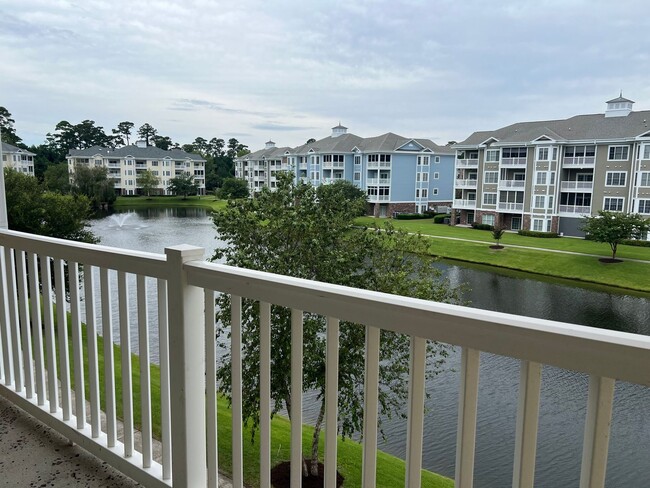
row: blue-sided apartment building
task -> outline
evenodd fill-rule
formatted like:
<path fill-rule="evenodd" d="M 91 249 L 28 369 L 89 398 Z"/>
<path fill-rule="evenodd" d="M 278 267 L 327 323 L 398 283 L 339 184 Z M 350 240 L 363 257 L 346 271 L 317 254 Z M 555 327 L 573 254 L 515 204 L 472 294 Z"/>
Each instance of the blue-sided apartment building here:
<path fill-rule="evenodd" d="M 367 193 L 369 203 L 368 214 L 380 217 L 391 216 L 396 213 L 420 213 L 430 210 L 445 210 L 453 203 L 455 150 L 440 146 L 427 139 L 406 138 L 390 132 L 379 136 L 364 138 L 347 132 L 347 128 L 339 125 L 333 128 L 331 136 L 294 148 L 277 148 L 272 141 L 267 142 L 265 148 L 235 159 L 235 176 L 247 180 L 252 196 L 264 187 L 275 188 L 277 171 L 292 171 L 297 179 L 311 183 L 316 186 L 342 179 L 352 182 Z"/>

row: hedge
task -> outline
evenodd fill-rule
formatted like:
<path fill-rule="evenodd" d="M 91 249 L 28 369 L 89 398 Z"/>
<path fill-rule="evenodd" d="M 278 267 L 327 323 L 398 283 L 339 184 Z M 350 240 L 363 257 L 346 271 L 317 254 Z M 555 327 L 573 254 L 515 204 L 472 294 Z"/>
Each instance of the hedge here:
<path fill-rule="evenodd" d="M 441 224 L 445 223 L 445 219 L 449 219 L 451 218 L 450 214 L 438 214 L 433 217 L 433 222 L 436 224 Z"/>
<path fill-rule="evenodd" d="M 558 233 L 550 232 L 546 232 L 526 230 L 520 230 L 519 229 L 518 234 L 524 236 L 540 238 L 558 238 L 560 237 Z"/>
<path fill-rule="evenodd" d="M 625 240 L 620 242 L 620 244 L 631 246 L 642 247 L 650 247 L 650 241 L 642 240 Z"/>
<path fill-rule="evenodd" d="M 432 217 L 426 213 L 421 214 L 415 213 L 397 213 L 394 218 L 397 220 L 406 220 L 427 219 Z"/>
<path fill-rule="evenodd" d="M 485 230 L 492 231 L 494 228 L 494 226 L 488 224 L 484 224 L 475 222 L 471 224 L 473 228 L 479 230 Z"/>

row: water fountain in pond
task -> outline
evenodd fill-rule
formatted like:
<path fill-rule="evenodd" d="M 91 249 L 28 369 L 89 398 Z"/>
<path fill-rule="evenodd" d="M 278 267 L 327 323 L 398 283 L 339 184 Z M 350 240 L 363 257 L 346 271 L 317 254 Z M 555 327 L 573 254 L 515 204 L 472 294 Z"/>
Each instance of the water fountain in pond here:
<path fill-rule="evenodd" d="M 124 228 L 123 227 L 125 223 L 132 215 L 131 213 L 125 213 L 121 214 L 114 214 L 110 215 L 110 219 L 120 228 Z"/>

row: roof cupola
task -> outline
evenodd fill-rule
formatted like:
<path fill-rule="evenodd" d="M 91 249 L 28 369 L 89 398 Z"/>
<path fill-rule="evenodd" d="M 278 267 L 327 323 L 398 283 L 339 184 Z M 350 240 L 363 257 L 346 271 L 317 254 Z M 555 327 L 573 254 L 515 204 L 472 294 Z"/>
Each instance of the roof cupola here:
<path fill-rule="evenodd" d="M 627 99 L 622 96 L 622 90 L 618 98 L 607 101 L 607 109 L 605 113 L 605 117 L 621 117 L 629 115 L 632 111 L 632 107 L 634 103 L 632 100 Z"/>
<path fill-rule="evenodd" d="M 332 128 L 332 133 L 331 137 L 337 137 L 346 134 L 348 128 L 343 126 L 340 123 L 336 126 Z"/>

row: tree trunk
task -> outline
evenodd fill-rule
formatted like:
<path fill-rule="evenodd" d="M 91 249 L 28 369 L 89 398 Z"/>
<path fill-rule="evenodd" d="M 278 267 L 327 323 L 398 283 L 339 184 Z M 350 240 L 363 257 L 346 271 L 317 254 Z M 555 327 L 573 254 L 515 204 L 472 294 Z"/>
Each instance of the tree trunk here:
<path fill-rule="evenodd" d="M 311 476 L 318 476 L 318 461 L 319 439 L 321 429 L 325 411 L 325 404 L 323 399 L 319 412 L 318 417 L 315 424 L 314 428 L 314 432 L 312 440 L 311 462 Z"/>
<path fill-rule="evenodd" d="M 612 259 L 615 259 L 615 257 L 617 249 L 617 243 L 614 243 L 610 244 L 612 251 Z"/>

